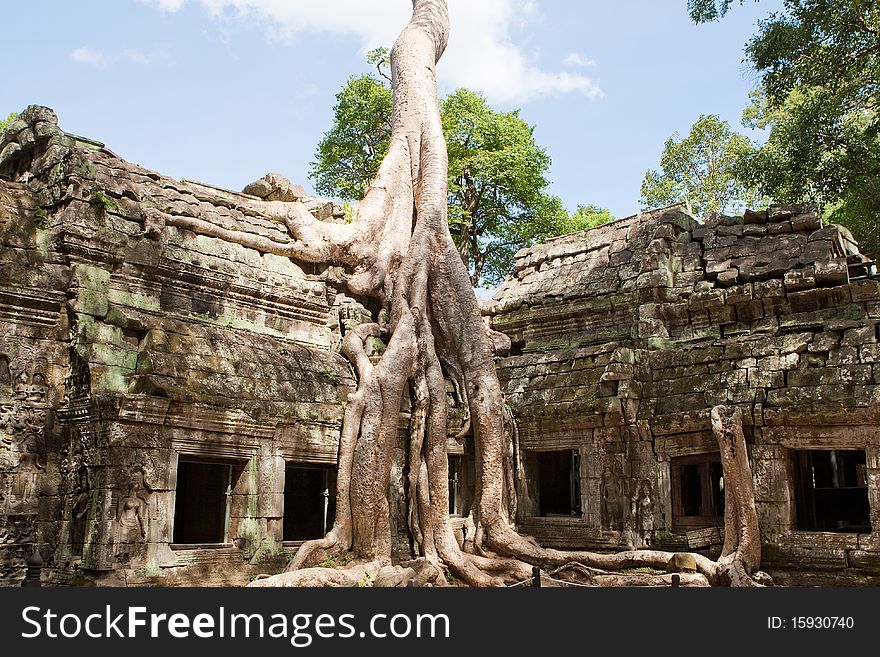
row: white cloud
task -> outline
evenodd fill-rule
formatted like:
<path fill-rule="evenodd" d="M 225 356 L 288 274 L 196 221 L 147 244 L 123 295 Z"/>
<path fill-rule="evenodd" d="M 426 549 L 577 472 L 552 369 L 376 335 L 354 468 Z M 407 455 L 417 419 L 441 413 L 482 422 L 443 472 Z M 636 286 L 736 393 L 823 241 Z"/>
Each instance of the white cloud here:
<path fill-rule="evenodd" d="M 601 98 L 605 94 L 590 78 L 580 73 L 548 71 L 540 67 L 514 39 L 514 32 L 527 30 L 529 21 L 538 20 L 540 10 L 535 0 L 449 0 L 452 28 L 449 47 L 437 71 L 442 85 L 449 87 L 465 86 L 486 94 L 494 103 L 523 103 L 542 96 L 565 93 L 579 93 L 591 98 Z M 379 45 L 391 45 L 409 17 L 410 3 L 400 0 L 373 2 L 361 0 L 181 0 L 138 0 L 164 11 L 178 11 L 187 1 L 198 2 L 214 19 L 227 23 L 245 20 L 256 20 L 266 23 L 273 37 L 290 39 L 301 33 L 314 32 L 357 37 L 364 52 Z"/>
<path fill-rule="evenodd" d="M 177 12 L 183 5 L 186 0 L 137 0 L 142 4 L 152 5 L 164 12 Z"/>
<path fill-rule="evenodd" d="M 83 46 L 73 50 L 70 54 L 71 59 L 75 62 L 99 68 L 107 68 L 120 62 L 129 62 L 140 65 L 145 66 L 157 61 L 163 61 L 167 62 L 170 58 L 167 52 L 163 49 L 158 49 L 148 53 L 135 49 L 126 49 L 118 53 L 109 53 L 87 46 Z"/>
<path fill-rule="evenodd" d="M 108 64 L 108 57 L 102 52 L 86 46 L 82 46 L 73 50 L 70 54 L 71 59 L 75 62 L 92 66 L 99 68 L 105 68 Z"/>
<path fill-rule="evenodd" d="M 127 49 L 122 52 L 122 56 L 126 59 L 136 64 L 147 65 L 151 62 L 151 57 L 138 50 L 131 49 Z"/>
<path fill-rule="evenodd" d="M 593 67 L 597 66 L 597 62 L 595 60 L 588 58 L 581 54 L 576 52 L 570 52 L 563 61 L 563 65 L 574 67 Z"/>

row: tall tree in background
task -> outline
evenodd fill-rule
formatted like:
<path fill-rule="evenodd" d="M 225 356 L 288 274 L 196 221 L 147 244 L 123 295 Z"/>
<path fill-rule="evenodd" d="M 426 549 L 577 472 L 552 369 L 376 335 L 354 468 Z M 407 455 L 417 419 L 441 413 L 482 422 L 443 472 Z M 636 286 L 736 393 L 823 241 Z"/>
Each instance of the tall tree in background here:
<path fill-rule="evenodd" d="M 818 204 L 827 220 L 849 227 L 859 242 L 863 253 L 880 260 L 880 127 L 880 4 L 875 0 L 785 0 L 783 11 L 774 13 L 761 23 L 758 34 L 751 39 L 745 52 L 761 77 L 761 84 L 744 116 L 747 125 L 768 130 L 768 139 L 742 173 L 746 184 L 759 186 L 761 192 L 783 202 L 808 202 Z M 688 7 L 695 22 L 704 22 L 722 17 L 731 4 L 730 0 L 689 0 Z"/>
<path fill-rule="evenodd" d="M 367 54 L 367 61 L 376 67 L 378 75 L 370 74 L 350 77 L 342 89 L 337 95 L 332 126 L 318 145 L 315 160 L 311 165 L 311 176 L 319 193 L 348 200 L 361 200 L 374 178 L 389 147 L 392 129 L 393 96 L 387 71 L 390 67 L 390 52 L 385 48 L 378 48 Z M 384 84 L 380 78 L 385 79 L 389 84 Z"/>
<path fill-rule="evenodd" d="M 490 107 L 484 96 L 466 89 L 459 89 L 441 102 L 441 117 L 449 154 L 448 202 L 450 226 L 456 245 L 475 286 L 493 287 L 511 270 L 515 253 L 521 248 L 568 231 L 570 219 L 559 200 L 547 193 L 550 158 L 534 141 L 534 128 L 521 119 L 518 111 L 499 112 Z M 337 96 L 333 124 L 319 145 L 312 167 L 312 176 L 320 193 L 349 200 L 361 198 L 371 183 L 388 148 L 391 134 L 392 92 L 381 78 L 386 76 L 387 50 L 379 49 L 369 54 L 370 63 L 376 64 L 379 74 L 352 77 Z"/>
<path fill-rule="evenodd" d="M 301 545 L 285 573 L 255 581 L 250 586 L 318 586 L 397 585 L 414 578 L 444 585 L 447 568 L 471 586 L 502 585 L 531 578 L 533 566 L 559 569 L 575 561 L 592 568 L 668 567 L 672 553 L 644 550 L 605 554 L 551 550 L 516 531 L 512 412 L 506 406 L 497 373 L 491 339 L 468 272 L 453 241 L 448 224 L 448 159 L 437 94 L 435 66 L 446 48 L 449 29 L 446 0 L 413 0 L 413 16 L 394 46 L 392 130 L 388 152 L 348 224 L 319 222 L 302 202 L 252 201 L 254 211 L 284 223 L 294 240 L 283 242 L 246 232 L 224 231 L 224 239 L 275 255 L 343 267 L 347 289 L 356 298 L 370 298 L 376 307 L 372 318 L 345 331 L 342 350 L 357 374 L 357 389 L 347 399 L 340 437 L 334 525 L 325 537 Z M 713 583 L 754 584 L 750 574 L 760 565 L 760 542 L 740 410 L 712 408 L 712 425 L 721 453 L 726 492 L 725 513 L 731 514 L 721 558 L 715 562 L 700 554 L 691 555 L 701 575 Z M 458 543 L 449 515 L 448 427 L 448 382 L 469 412 L 460 434 L 472 436 L 475 454 L 474 504 L 468 522 L 468 540 Z M 149 211 L 166 224 L 203 234 L 217 228 L 195 217 Z M 411 562 L 393 565 L 392 526 L 409 528 Z M 391 504 L 392 469 L 399 456 L 405 461 L 405 502 Z M 388 343 L 381 355 L 372 358 L 366 348 L 378 336 Z M 401 409 L 409 411 L 409 430 L 401 435 Z M 344 553 L 350 558 L 342 568 L 326 567 Z"/>
<path fill-rule="evenodd" d="M 765 192 L 781 199 L 814 202 L 822 208 L 827 219 L 850 228 L 866 254 L 876 259 L 880 258 L 880 124 L 880 7 L 875 0 L 786 0 L 784 12 L 773 14 L 761 23 L 760 30 L 747 47 L 748 56 L 762 76 L 762 88 L 747 116 L 759 126 L 769 129 L 769 137 L 751 174 L 763 183 Z"/>
<path fill-rule="evenodd" d="M 319 144 L 311 174 L 318 192 L 326 195 L 350 200 L 362 198 L 375 175 L 390 144 L 392 104 L 391 91 L 371 75 L 351 76 L 343 89 L 336 97 L 333 126 Z"/>
<path fill-rule="evenodd" d="M 525 246 L 558 234 L 568 217 L 558 200 L 545 193 L 549 183 L 546 177 L 551 159 L 534 141 L 533 128 L 520 118 L 518 110 L 503 113 L 492 110 L 484 96 L 465 89 L 459 89 L 441 102 L 441 113 L 448 146 L 450 227 L 474 284 L 497 284 L 512 268 L 515 253 Z"/>
<path fill-rule="evenodd" d="M 646 173 L 642 186 L 642 207 L 648 209 L 679 203 L 684 204 L 691 215 L 700 216 L 708 212 L 723 213 L 755 206 L 760 202 L 760 195 L 755 187 L 744 182 L 740 170 L 742 164 L 755 150 L 747 138 L 733 131 L 728 124 L 715 115 L 700 116 L 686 137 L 682 138 L 676 133 L 666 143 L 660 160 L 661 172 L 651 170 Z"/>
<path fill-rule="evenodd" d="M 13 113 L 9 114 L 6 119 L 0 119 L 0 133 L 13 121 L 17 118 L 18 114 L 13 112 Z"/>
<path fill-rule="evenodd" d="M 590 205 L 580 205 L 577 209 L 567 220 L 563 225 L 563 232 L 560 234 L 566 234 L 588 230 L 605 224 L 614 221 L 614 217 L 609 210 L 589 204 Z"/>
<path fill-rule="evenodd" d="M 694 22 L 698 24 L 714 21 L 719 19 L 726 15 L 732 4 L 732 0 L 688 0 L 687 5 L 689 14 Z"/>

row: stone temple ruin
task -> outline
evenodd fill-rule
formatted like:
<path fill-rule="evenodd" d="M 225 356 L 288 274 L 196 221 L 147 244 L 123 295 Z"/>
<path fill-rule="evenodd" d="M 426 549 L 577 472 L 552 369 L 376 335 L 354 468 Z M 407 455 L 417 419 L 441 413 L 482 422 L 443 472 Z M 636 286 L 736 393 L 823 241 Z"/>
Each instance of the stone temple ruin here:
<path fill-rule="evenodd" d="M 302 189 L 271 177 L 239 194 L 190 181 L 176 181 L 122 160 L 98 142 L 64 133 L 51 110 L 31 106 L 0 140 L 0 584 L 18 586 L 27 557 L 38 547 L 45 561 L 45 583 L 241 585 L 257 573 L 278 572 L 303 540 L 321 536 L 333 519 L 335 467 L 340 424 L 354 377 L 338 349 L 343 333 L 375 312 L 369 303 L 347 296 L 341 269 L 302 263 L 237 245 L 230 231 L 251 232 L 274 244 L 290 243 L 286 228 L 255 211 L 258 198 L 302 199 L 325 221 L 343 220 L 338 206 L 304 196 Z M 646 546 L 717 553 L 723 538 L 723 477 L 708 410 L 716 404 L 739 405 L 744 412 L 763 546 L 763 565 L 781 584 L 880 583 L 880 282 L 845 228 L 827 226 L 808 208 L 774 206 L 764 212 L 696 221 L 676 207 L 649 212 L 521 251 L 513 274 L 484 308 L 488 324 L 511 339 L 510 351 L 498 355 L 499 374 L 518 428 L 515 444 L 519 528 L 548 546 L 609 550 Z M 472 504 L 468 492 L 475 473 L 472 441 L 450 439 L 450 511 L 460 524 Z M 196 234 L 159 217 L 197 218 L 205 229 Z M 403 467 L 389 492 L 392 505 L 403 496 Z M 397 552 L 408 550 L 405 528 L 397 528 Z"/>

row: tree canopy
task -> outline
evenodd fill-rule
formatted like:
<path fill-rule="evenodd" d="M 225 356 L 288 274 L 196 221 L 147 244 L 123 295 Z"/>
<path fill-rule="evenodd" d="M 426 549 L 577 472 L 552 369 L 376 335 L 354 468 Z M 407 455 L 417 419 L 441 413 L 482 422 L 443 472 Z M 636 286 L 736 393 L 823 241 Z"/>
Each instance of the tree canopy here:
<path fill-rule="evenodd" d="M 0 132 L 6 129 L 9 124 L 17 118 L 18 114 L 14 112 L 8 115 L 6 119 L 0 119 Z"/>
<path fill-rule="evenodd" d="M 605 224 L 614 221 L 615 217 L 611 214 L 609 210 L 595 206 L 591 204 L 587 205 L 582 205 L 578 206 L 577 210 L 566 219 L 559 230 L 559 234 L 566 234 L 588 230 Z"/>
<path fill-rule="evenodd" d="M 682 202 L 690 213 L 697 217 L 708 212 L 724 213 L 745 207 L 755 207 L 761 198 L 754 186 L 745 182 L 740 170 L 742 164 L 754 150 L 750 141 L 730 128 L 729 124 L 716 115 L 704 115 L 693 125 L 689 134 L 683 138 L 676 133 L 665 144 L 660 163 L 661 171 L 650 170 L 646 173 L 642 186 L 642 205 L 646 210 Z"/>
<path fill-rule="evenodd" d="M 494 286 L 512 269 L 514 253 L 532 243 L 579 229 L 579 220 L 573 220 L 564 209 L 560 200 L 547 192 L 550 157 L 534 140 L 534 128 L 522 119 L 518 110 L 499 112 L 492 108 L 484 96 L 466 89 L 459 89 L 441 101 L 441 115 L 449 157 L 449 217 L 450 229 L 475 286 Z M 363 197 L 388 149 L 391 132 L 392 92 L 384 81 L 388 50 L 380 49 L 369 54 L 369 61 L 377 66 L 378 74 L 351 77 L 337 96 L 332 127 L 320 142 L 312 168 L 312 176 L 320 193 L 349 200 Z"/>
<path fill-rule="evenodd" d="M 876 221 L 880 208 L 880 8 L 876 0 L 785 0 L 782 11 L 769 14 L 746 47 L 747 56 L 760 76 L 760 86 L 752 95 L 752 103 L 743 113 L 746 126 L 768 130 L 768 138 L 740 172 L 744 184 L 757 187 L 761 193 L 783 202 L 810 202 L 822 208 L 825 219 L 846 226 L 854 233 L 863 252 L 877 260 L 880 256 L 880 227 Z M 688 0 L 688 10 L 694 22 L 701 23 L 721 19 L 732 5 L 732 0 Z"/>
<path fill-rule="evenodd" d="M 699 24 L 714 21 L 726 15 L 732 4 L 732 0 L 687 0 L 688 11 L 693 21 Z"/>
<path fill-rule="evenodd" d="M 367 188 L 374 177 L 389 146 L 391 132 L 392 92 L 372 75 L 351 76 L 336 98 L 333 125 L 318 145 L 316 155 L 311 174 L 319 193 L 350 200 L 363 198 Z"/>
<path fill-rule="evenodd" d="M 761 184 L 763 192 L 781 200 L 813 202 L 820 206 L 829 220 L 848 226 L 853 232 L 865 253 L 877 259 L 880 255 L 880 229 L 875 218 L 880 214 L 880 7 L 872 0 L 786 0 L 783 12 L 773 14 L 761 23 L 759 32 L 749 43 L 746 51 L 761 77 L 761 86 L 745 116 L 747 124 L 767 129 L 769 134 L 750 172 L 751 180 Z"/>

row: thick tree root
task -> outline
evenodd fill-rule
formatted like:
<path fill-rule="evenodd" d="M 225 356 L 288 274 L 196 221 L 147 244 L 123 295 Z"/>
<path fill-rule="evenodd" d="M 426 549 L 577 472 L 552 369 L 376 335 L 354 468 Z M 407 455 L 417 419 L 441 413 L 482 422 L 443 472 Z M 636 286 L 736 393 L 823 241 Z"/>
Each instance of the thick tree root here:
<path fill-rule="evenodd" d="M 448 42 L 448 20 L 446 0 L 413 0 L 413 16 L 392 50 L 393 126 L 390 149 L 350 225 L 330 225 L 314 220 L 300 203 L 260 202 L 259 211 L 284 222 L 295 241 L 287 244 L 222 229 L 202 220 L 162 213 L 144 219 L 215 236 L 269 253 L 346 267 L 351 292 L 376 299 L 383 307 L 377 324 L 362 325 L 344 336 L 343 351 L 357 371 L 358 388 L 348 401 L 340 439 L 336 518 L 327 537 L 304 544 L 284 574 L 254 582 L 255 586 L 351 586 L 372 584 L 398 586 L 417 570 L 392 566 L 389 484 L 403 398 L 410 392 L 410 424 L 406 479 L 407 510 L 396 525 L 409 526 L 414 552 L 420 556 L 418 575 L 426 583 L 443 583 L 446 568 L 470 586 L 500 586 L 520 582 L 531 574 L 531 564 L 550 570 L 573 562 L 604 571 L 649 568 L 666 569 L 673 554 L 648 550 L 606 554 L 545 549 L 515 531 L 515 446 L 509 438 L 512 427 L 495 369 L 491 341 L 465 267 L 449 232 L 447 217 L 447 153 L 438 107 L 435 67 Z M 729 516 L 724 558 L 718 562 L 693 554 L 699 575 L 687 580 L 745 585 L 761 558 L 751 479 L 740 417 L 721 408 L 712 411 L 713 425 L 722 453 Z M 468 530 L 466 554 L 456 540 L 448 517 L 447 380 L 452 381 L 468 411 L 468 426 L 473 435 L 477 471 L 472 526 Z M 382 335 L 388 346 L 376 363 L 366 356 L 365 340 Z M 355 564 L 338 570 L 314 566 L 342 553 L 351 554 Z M 596 576 L 609 583 L 634 581 L 630 574 Z M 666 576 L 654 576 L 665 585 Z"/>

